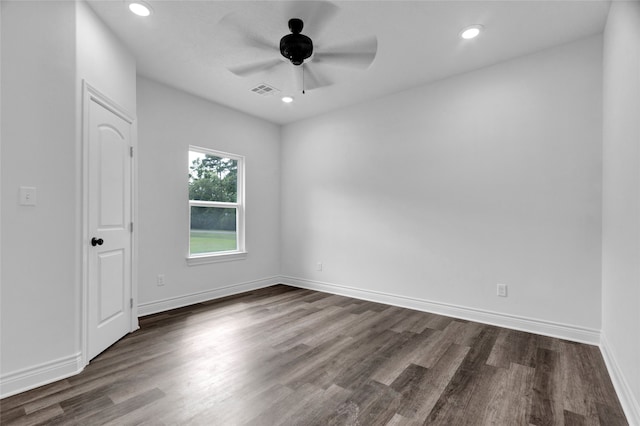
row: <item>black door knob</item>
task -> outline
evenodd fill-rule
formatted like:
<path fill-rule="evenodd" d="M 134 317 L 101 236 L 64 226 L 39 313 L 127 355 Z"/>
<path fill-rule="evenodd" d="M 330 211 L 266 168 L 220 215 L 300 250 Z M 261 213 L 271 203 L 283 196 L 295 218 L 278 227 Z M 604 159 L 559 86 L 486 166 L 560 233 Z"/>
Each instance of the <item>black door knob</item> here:
<path fill-rule="evenodd" d="M 91 245 L 95 247 L 97 245 L 102 245 L 104 241 L 100 238 L 97 238 L 93 237 L 91 241 Z"/>

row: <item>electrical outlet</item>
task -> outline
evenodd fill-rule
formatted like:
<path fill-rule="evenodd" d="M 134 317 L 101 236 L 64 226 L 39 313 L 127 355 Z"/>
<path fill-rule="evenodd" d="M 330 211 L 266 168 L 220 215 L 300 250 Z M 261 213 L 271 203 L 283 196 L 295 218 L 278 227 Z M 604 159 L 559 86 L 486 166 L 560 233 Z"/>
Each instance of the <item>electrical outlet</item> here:
<path fill-rule="evenodd" d="M 319 261 L 316 265 L 316 271 L 322 271 L 323 267 L 323 264 L 320 262 Z"/>
<path fill-rule="evenodd" d="M 503 297 L 507 297 L 507 285 L 498 283 L 497 286 L 497 296 Z"/>
<path fill-rule="evenodd" d="M 157 277 L 157 286 L 164 286 L 165 284 L 165 275 L 163 274 L 158 274 Z"/>

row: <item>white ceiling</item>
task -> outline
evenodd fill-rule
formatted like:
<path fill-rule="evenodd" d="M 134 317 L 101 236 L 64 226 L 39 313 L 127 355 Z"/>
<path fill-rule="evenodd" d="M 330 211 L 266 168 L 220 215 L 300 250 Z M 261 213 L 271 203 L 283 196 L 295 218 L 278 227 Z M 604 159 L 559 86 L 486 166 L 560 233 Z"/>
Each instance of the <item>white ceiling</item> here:
<path fill-rule="evenodd" d="M 213 101 L 278 124 L 285 124 L 417 86 L 449 76 L 462 73 L 602 32 L 610 2 L 597 0 L 533 1 L 334 1 L 338 12 L 319 35 L 306 25 L 303 33 L 313 38 L 316 49 L 372 35 L 377 36 L 378 50 L 375 60 L 368 69 L 358 70 L 321 64 L 313 64 L 322 75 L 333 81 L 332 85 L 301 93 L 291 64 L 280 65 L 271 70 L 240 78 L 226 68 L 278 56 L 278 40 L 288 32 L 287 23 L 292 14 L 303 15 L 306 5 L 301 2 L 279 1 L 192 1 L 148 0 L 154 13 L 146 19 L 129 13 L 126 1 L 109 1 L 89 0 L 89 4 L 135 55 L 139 74 Z M 246 45 L 238 31 L 226 24 L 232 21 L 239 23 L 242 29 L 273 43 L 273 52 L 268 52 Z M 280 96 L 263 96 L 250 91 L 262 82 L 268 84 L 295 98 L 292 104 L 281 103 Z M 466 41 L 458 37 L 461 28 L 481 23 L 486 29 L 478 38 Z"/>

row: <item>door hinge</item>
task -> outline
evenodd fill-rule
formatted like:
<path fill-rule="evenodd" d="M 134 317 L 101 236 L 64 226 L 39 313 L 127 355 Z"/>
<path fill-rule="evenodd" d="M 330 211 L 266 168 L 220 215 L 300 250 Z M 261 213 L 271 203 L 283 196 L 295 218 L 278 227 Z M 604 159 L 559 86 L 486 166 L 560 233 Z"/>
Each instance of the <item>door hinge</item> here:
<path fill-rule="evenodd" d="M 134 153 L 134 149 L 133 146 L 130 146 L 130 157 L 133 157 Z"/>
<path fill-rule="evenodd" d="M 132 310 L 133 306 L 133 298 L 131 298 L 130 301 L 130 307 Z"/>
<path fill-rule="evenodd" d="M 130 232 L 133 232 L 133 228 L 134 228 L 133 222 L 130 222 Z"/>

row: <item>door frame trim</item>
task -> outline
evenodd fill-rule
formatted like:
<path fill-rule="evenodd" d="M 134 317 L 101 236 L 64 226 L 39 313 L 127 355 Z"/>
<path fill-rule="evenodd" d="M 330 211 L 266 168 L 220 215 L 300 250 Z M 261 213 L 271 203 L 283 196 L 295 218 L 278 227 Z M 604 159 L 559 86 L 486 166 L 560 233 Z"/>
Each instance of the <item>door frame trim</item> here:
<path fill-rule="evenodd" d="M 135 154 L 137 147 L 137 122 L 131 113 L 83 79 L 82 83 L 81 150 L 82 172 L 82 228 L 81 237 L 82 257 L 81 262 L 82 266 L 80 295 L 81 313 L 80 348 L 82 366 L 86 366 L 89 362 L 88 355 L 89 334 L 88 319 L 89 299 L 88 295 L 89 275 L 88 266 L 89 252 L 88 248 L 89 242 L 89 172 L 88 168 L 89 160 L 88 150 L 89 136 L 89 105 L 93 101 L 99 104 L 124 120 L 131 125 L 130 143 Z M 134 331 L 139 328 L 138 321 L 137 278 L 137 226 L 133 226 L 130 251 L 131 255 L 131 296 L 133 303 L 131 310 L 130 332 Z M 137 223 L 137 154 L 133 156 L 131 163 L 131 216 L 133 223 Z"/>

